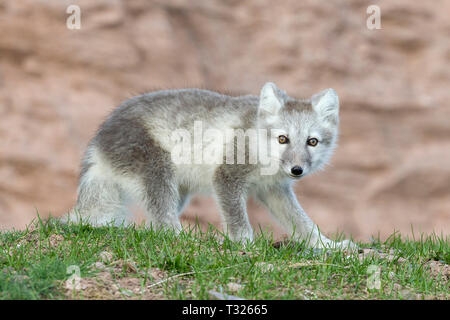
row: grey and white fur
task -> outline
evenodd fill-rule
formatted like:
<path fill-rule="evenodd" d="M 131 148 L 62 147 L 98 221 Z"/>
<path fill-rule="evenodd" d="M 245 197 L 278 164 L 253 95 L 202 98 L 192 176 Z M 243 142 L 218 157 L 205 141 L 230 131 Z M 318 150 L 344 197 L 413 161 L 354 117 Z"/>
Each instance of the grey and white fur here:
<path fill-rule="evenodd" d="M 354 246 L 351 241 L 335 242 L 324 236 L 298 203 L 292 188 L 293 183 L 300 178 L 324 167 L 331 156 L 337 140 L 339 119 L 339 101 L 334 89 L 327 89 L 307 99 L 296 99 L 289 96 L 273 83 L 265 83 L 259 96 L 248 95 L 234 97 L 206 90 L 194 89 L 168 90 L 149 93 L 128 99 L 113 111 L 90 142 L 83 158 L 76 206 L 63 217 L 64 221 L 84 221 L 98 227 L 108 224 L 123 225 L 129 221 L 128 204 L 133 201 L 140 202 L 145 211 L 147 223 L 156 228 L 167 227 L 182 230 L 179 218 L 191 195 L 198 192 L 209 192 L 215 196 L 224 222 L 224 229 L 233 241 L 253 240 L 253 233 L 246 210 L 247 199 L 251 196 L 260 201 L 292 236 L 299 240 L 307 240 L 310 247 L 341 247 Z M 230 129 L 268 129 L 268 138 L 284 142 L 280 146 L 280 152 L 271 158 L 280 168 L 275 175 L 261 175 L 260 164 L 177 164 L 172 161 L 171 152 L 175 145 L 171 136 L 174 131 L 181 128 L 193 133 L 194 121 L 201 121 L 204 129 L 211 128 L 223 131 Z M 317 139 L 317 145 L 309 145 L 312 138 Z M 285 136 L 288 140 L 280 140 L 280 136 Z M 223 143 L 236 143 L 232 140 Z"/>

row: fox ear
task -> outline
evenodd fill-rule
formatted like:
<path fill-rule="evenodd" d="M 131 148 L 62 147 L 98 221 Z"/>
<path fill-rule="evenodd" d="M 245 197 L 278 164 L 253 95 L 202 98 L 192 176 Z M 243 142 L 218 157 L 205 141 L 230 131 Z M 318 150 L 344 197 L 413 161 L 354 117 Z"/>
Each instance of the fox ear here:
<path fill-rule="evenodd" d="M 311 101 L 313 108 L 319 115 L 322 119 L 327 120 L 334 123 L 338 123 L 339 103 L 339 99 L 334 89 L 329 88 L 322 91 L 312 96 Z"/>
<path fill-rule="evenodd" d="M 261 90 L 260 97 L 259 110 L 267 113 L 270 115 L 276 115 L 281 108 L 282 108 L 282 104 L 277 94 L 279 90 L 275 84 L 271 82 L 267 82 Z"/>

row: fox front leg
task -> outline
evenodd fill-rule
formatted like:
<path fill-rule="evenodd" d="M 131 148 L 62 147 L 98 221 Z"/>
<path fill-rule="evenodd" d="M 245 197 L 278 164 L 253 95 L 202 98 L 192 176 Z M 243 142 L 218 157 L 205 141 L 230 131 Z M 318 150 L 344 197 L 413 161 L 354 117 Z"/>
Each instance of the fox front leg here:
<path fill-rule="evenodd" d="M 350 246 L 350 242 L 336 242 L 329 239 L 319 232 L 318 226 L 309 218 L 298 202 L 290 184 L 281 184 L 265 189 L 264 189 L 257 193 L 257 197 L 268 209 L 271 213 L 281 224 L 284 228 L 298 240 L 307 241 L 307 245 L 314 248 L 328 248 Z"/>
<path fill-rule="evenodd" d="M 242 173 L 240 176 L 234 174 L 231 168 L 222 166 L 217 171 L 214 178 L 214 188 L 220 210 L 224 220 L 224 228 L 231 240 L 244 242 L 249 241 L 253 241 L 253 231 L 249 221 L 246 208 L 247 200 L 247 193 L 244 180 L 242 178 Z"/>

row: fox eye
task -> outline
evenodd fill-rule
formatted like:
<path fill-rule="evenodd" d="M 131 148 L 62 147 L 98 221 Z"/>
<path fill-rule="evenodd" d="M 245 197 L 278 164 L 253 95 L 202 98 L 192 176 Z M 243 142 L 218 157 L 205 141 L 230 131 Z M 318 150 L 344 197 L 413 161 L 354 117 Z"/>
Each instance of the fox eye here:
<path fill-rule="evenodd" d="M 289 139 L 284 135 L 280 135 L 278 138 L 279 143 L 281 144 L 285 144 L 289 142 Z"/>
<path fill-rule="evenodd" d="M 311 138 L 307 140 L 307 144 L 310 146 L 315 147 L 318 143 L 319 142 L 317 138 Z"/>

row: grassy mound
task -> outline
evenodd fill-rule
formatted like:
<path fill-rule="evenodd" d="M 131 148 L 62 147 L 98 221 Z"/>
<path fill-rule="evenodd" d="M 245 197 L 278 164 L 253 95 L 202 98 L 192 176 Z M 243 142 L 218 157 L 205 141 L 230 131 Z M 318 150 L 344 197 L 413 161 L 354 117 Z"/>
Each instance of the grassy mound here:
<path fill-rule="evenodd" d="M 369 244 L 360 243 L 360 252 L 330 251 L 306 249 L 303 244 L 288 241 L 275 243 L 269 234 L 260 233 L 253 244 L 242 245 L 231 242 L 212 227 L 205 233 L 193 228 L 176 235 L 169 231 L 156 231 L 139 226 L 94 228 L 88 225 L 63 225 L 54 220 L 33 222 L 25 231 L 0 232 L 0 299 L 199 299 L 226 298 L 230 295 L 248 299 L 449 299 L 450 258 L 449 241 L 447 237 L 433 235 L 416 239 L 405 239 L 396 233 L 384 242 L 375 240 Z"/>

